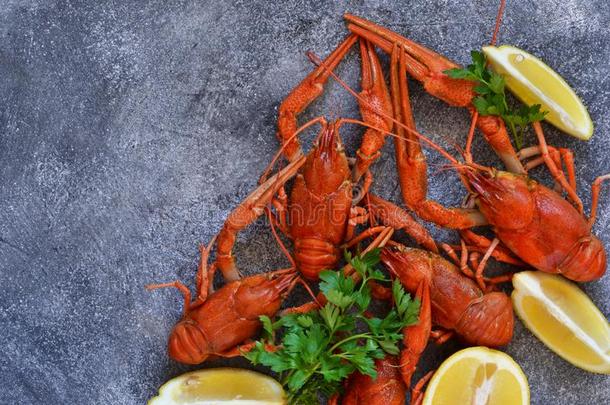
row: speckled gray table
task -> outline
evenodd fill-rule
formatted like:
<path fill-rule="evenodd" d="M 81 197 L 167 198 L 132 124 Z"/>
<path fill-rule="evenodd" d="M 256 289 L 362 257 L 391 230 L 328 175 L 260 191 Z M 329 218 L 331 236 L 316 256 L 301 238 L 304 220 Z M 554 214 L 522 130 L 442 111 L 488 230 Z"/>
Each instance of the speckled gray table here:
<path fill-rule="evenodd" d="M 142 404 L 166 380 L 188 369 L 168 360 L 165 349 L 168 332 L 181 313 L 181 299 L 174 289 L 146 293 L 144 284 L 179 279 L 191 285 L 198 257 L 197 245 L 218 231 L 227 213 L 254 187 L 259 174 L 277 148 L 274 131 L 278 103 L 311 68 L 304 50 L 326 55 L 346 34 L 341 15 L 346 11 L 365 16 L 418 40 L 462 63 L 468 60 L 468 52 L 489 40 L 498 1 L 437 0 L 433 1 L 274 2 L 176 1 L 3 1 L 0 10 L 0 337 L 0 404 Z M 574 148 L 578 165 L 578 187 L 587 205 L 590 200 L 589 184 L 597 174 L 610 171 L 610 68 L 610 4 L 604 0 L 535 1 L 509 1 L 499 43 L 516 44 L 542 57 L 572 84 L 588 106 L 597 128 L 593 141 L 583 144 L 549 129 L 549 142 Z M 610 403 L 610 378 L 589 374 L 559 359 L 517 322 L 515 337 L 507 349 L 528 375 L 534 404 Z M 459 140 L 467 131 L 467 114 L 433 99 L 413 83 L 412 99 L 420 131 Z M 283 263 L 263 221 L 241 234 L 236 249 L 239 265 L 248 273 L 272 270 Z M 303 120 L 319 114 L 357 116 L 355 101 L 332 82 L 326 95 L 304 114 Z M 375 192 L 399 202 L 391 145 L 385 146 L 383 160 L 375 165 Z M 463 194 L 454 176 L 436 177 L 431 195 L 448 203 L 458 203 Z M 583 287 L 606 315 L 610 312 L 608 277 Z M 609 246 L 610 203 L 605 191 L 596 230 Z M 431 368 L 458 346 L 453 343 L 427 351 L 422 369 Z M 337 71 L 354 85 L 359 73 L 358 57 L 353 51 Z M 486 145 L 477 140 L 476 156 L 484 162 L 495 162 Z M 360 128 L 343 131 L 351 152 L 361 133 Z M 441 239 L 455 238 L 453 234 L 436 232 Z M 431 154 L 431 165 L 443 162 Z M 246 365 L 239 359 L 228 364 Z"/>

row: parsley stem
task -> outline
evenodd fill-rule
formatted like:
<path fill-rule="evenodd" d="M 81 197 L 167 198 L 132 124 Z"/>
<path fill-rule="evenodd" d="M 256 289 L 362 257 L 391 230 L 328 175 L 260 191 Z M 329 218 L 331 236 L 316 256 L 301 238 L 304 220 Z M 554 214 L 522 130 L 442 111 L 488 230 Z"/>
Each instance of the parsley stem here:
<path fill-rule="evenodd" d="M 370 333 L 360 333 L 362 334 L 353 335 L 346 338 L 338 342 L 329 349 L 330 354 L 331 353 L 339 347 L 344 344 L 350 341 L 359 339 L 364 338 L 370 338 L 372 337 Z"/>
<path fill-rule="evenodd" d="M 315 367 L 312 368 L 307 374 L 303 381 L 304 381 L 303 386 L 304 386 L 307 381 L 315 374 L 317 370 L 321 365 L 319 362 L 315 363 Z M 285 379 L 282 383 L 284 386 L 288 386 L 288 382 L 292 376 L 296 369 L 293 369 L 287 374 Z M 300 390 L 302 387 L 298 389 Z"/>
<path fill-rule="evenodd" d="M 521 143 L 522 145 L 521 138 L 513 122 L 509 121 L 509 125 L 514 138 L 517 149 L 521 149 Z"/>
<path fill-rule="evenodd" d="M 509 126 L 515 142 L 517 149 L 521 149 L 522 142 L 522 138 L 521 134 L 517 130 L 514 123 L 510 120 L 505 119 L 505 114 L 500 117 L 505 121 L 503 122 L 508 123 Z M 504 112 L 510 111 L 506 100 L 506 97 L 503 97 L 502 101 L 504 108 Z"/>

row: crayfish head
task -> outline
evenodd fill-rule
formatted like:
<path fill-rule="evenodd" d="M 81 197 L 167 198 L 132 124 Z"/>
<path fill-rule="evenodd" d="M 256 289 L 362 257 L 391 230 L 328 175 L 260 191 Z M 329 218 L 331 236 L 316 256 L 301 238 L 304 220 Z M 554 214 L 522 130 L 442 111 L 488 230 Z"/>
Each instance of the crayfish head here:
<path fill-rule="evenodd" d="M 419 249 L 411 248 L 404 246 L 389 248 L 384 248 L 381 253 L 381 260 L 386 267 L 397 277 L 408 291 L 416 291 L 422 280 L 427 279 L 430 283 L 432 275 L 431 261 L 432 255 L 430 252 Z"/>
<path fill-rule="evenodd" d="M 477 194 L 477 205 L 490 224 L 502 229 L 519 229 L 529 225 L 535 213 L 535 202 L 532 192 L 537 183 L 525 176 L 508 172 L 491 169 L 489 170 L 467 170 L 463 172 L 468 179 L 470 184 Z"/>
<path fill-rule="evenodd" d="M 179 362 L 187 364 L 198 364 L 204 361 L 209 355 L 207 340 L 201 328 L 193 321 L 189 319 L 183 319 L 175 325 L 170 335 L 168 345 L 168 353 L 171 358 Z"/>
<path fill-rule="evenodd" d="M 302 173 L 309 190 L 318 195 L 326 195 L 335 192 L 346 180 L 350 178 L 350 169 L 338 131 L 338 126 L 336 122 L 325 126 L 323 128 L 318 141 L 313 150 L 308 154 L 306 162 L 303 167 Z"/>
<path fill-rule="evenodd" d="M 240 285 L 235 294 L 235 310 L 244 317 L 256 319 L 261 315 L 273 316 L 279 309 L 283 299 L 287 296 L 294 286 L 298 275 L 295 270 L 288 271 L 283 270 L 266 274 L 260 274 L 242 279 Z"/>

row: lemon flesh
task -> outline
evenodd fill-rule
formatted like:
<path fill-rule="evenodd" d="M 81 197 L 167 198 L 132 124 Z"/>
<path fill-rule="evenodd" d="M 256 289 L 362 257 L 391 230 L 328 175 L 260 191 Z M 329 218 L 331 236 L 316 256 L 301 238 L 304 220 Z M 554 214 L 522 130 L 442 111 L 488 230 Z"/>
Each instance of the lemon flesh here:
<path fill-rule="evenodd" d="M 430 381 L 423 400 L 423 405 L 450 405 L 459 404 L 482 405 L 492 404 L 515 405 L 525 405 L 529 404 L 530 397 L 527 379 L 520 367 L 511 357 L 502 352 L 484 347 L 472 347 L 459 351 L 443 362 Z"/>
<path fill-rule="evenodd" d="M 274 379 L 262 374 L 248 370 L 227 368 L 217 368 L 196 371 L 184 374 L 170 380 L 159 389 L 159 395 L 149 400 L 148 405 L 281 405 L 286 404 L 285 394 L 281 384 Z"/>
<path fill-rule="evenodd" d="M 512 294 L 512 298 L 515 310 L 527 328 L 535 334 L 543 343 L 560 356 L 574 365 L 588 371 L 599 373 L 610 374 L 610 328 L 607 320 L 585 293 L 574 284 L 560 276 L 540 272 L 528 271 L 516 274 L 513 278 L 513 285 L 515 289 Z"/>
<path fill-rule="evenodd" d="M 497 72 L 504 75 L 507 88 L 527 105 L 540 104 L 543 110 L 550 112 L 544 117 L 548 122 L 570 135 L 583 140 L 589 140 L 593 133 L 593 124 L 586 108 L 580 99 L 562 77 L 538 58 L 516 47 L 505 45 L 499 47 L 489 46 L 483 47 L 483 51 L 492 68 Z"/>

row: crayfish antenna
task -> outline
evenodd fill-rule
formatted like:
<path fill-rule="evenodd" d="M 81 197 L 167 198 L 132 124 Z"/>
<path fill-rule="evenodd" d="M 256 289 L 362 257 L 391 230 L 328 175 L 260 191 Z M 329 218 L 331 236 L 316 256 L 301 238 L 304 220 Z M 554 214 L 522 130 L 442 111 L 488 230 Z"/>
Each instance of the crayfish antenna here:
<path fill-rule="evenodd" d="M 179 281 L 175 281 L 173 282 L 157 284 L 151 284 L 144 286 L 149 291 L 162 288 L 177 288 L 182 294 L 184 298 L 184 307 L 183 312 L 185 316 L 187 314 L 191 306 L 191 293 L 189 289 L 185 285 Z"/>
<path fill-rule="evenodd" d="M 396 125 L 401 127 L 406 131 L 414 135 L 418 138 L 423 141 L 438 152 L 449 161 L 453 163 L 458 163 L 457 159 L 452 156 L 443 148 L 427 137 L 397 120 L 393 117 L 382 111 L 376 106 L 372 104 L 358 94 L 334 72 L 325 66 L 324 62 L 316 55 L 313 52 L 309 51 L 305 53 L 311 61 L 318 66 L 322 66 L 329 70 L 329 74 L 347 91 L 361 103 L 369 108 L 377 114 L 391 121 Z M 361 121 L 348 119 L 343 119 L 342 122 L 348 122 L 355 123 L 378 130 L 383 130 Z M 399 136 L 390 132 L 386 132 L 387 135 L 398 137 L 412 143 L 413 141 Z"/>
<path fill-rule="evenodd" d="M 292 136 L 287 139 L 286 141 L 279 149 L 273 157 L 271 161 L 265 169 L 259 180 L 259 184 L 262 184 L 268 179 L 269 175 L 279 158 L 283 156 L 284 151 L 287 146 L 294 139 L 302 132 L 311 126 L 319 123 L 323 128 L 327 126 L 327 120 L 323 117 L 316 117 L 309 121 L 304 124 L 295 131 Z"/>
<path fill-rule="evenodd" d="M 498 35 L 501 24 L 504 11 L 506 4 L 506 0 L 501 0 L 499 8 L 496 16 L 496 20 L 494 30 L 492 36 L 491 43 L 489 44 L 494 45 L 495 45 Z"/>
<path fill-rule="evenodd" d="M 295 284 L 301 284 L 305 289 L 311 297 L 316 306 L 316 307 L 321 308 L 321 305 L 322 306 L 317 297 L 313 292 L 311 288 L 307 282 L 301 277 L 299 277 L 295 280 Z"/>
<path fill-rule="evenodd" d="M 272 233 L 277 243 L 284 254 L 291 264 L 291 268 L 296 269 L 296 263 L 294 259 L 288 250 L 279 236 L 276 230 L 275 225 L 275 218 L 272 213 L 269 207 L 265 207 L 265 211 L 267 215 L 269 220 Z"/>
<path fill-rule="evenodd" d="M 277 134 L 282 143 L 288 145 L 283 154 L 291 161 L 297 158 L 302 152 L 298 139 L 293 137 L 293 132 L 297 127 L 297 117 L 306 107 L 323 93 L 325 83 L 327 82 L 329 75 L 329 70 L 325 68 L 316 68 L 301 81 L 289 94 L 282 102 L 278 111 L 278 130 Z M 351 34 L 325 59 L 325 66 L 332 70 L 336 67 L 348 52 L 352 46 L 358 39 L 356 35 Z"/>
<path fill-rule="evenodd" d="M 216 254 L 216 262 L 225 279 L 229 281 L 234 281 L 241 278 L 232 254 L 232 250 L 235 243 L 237 234 L 256 220 L 261 215 L 264 213 L 264 208 L 272 201 L 275 194 L 283 187 L 285 183 L 295 175 L 306 160 L 305 155 L 291 162 L 284 168 L 273 176 L 268 179 L 256 189 L 249 194 L 244 201 L 229 214 L 221 230 L 218 235 Z"/>

